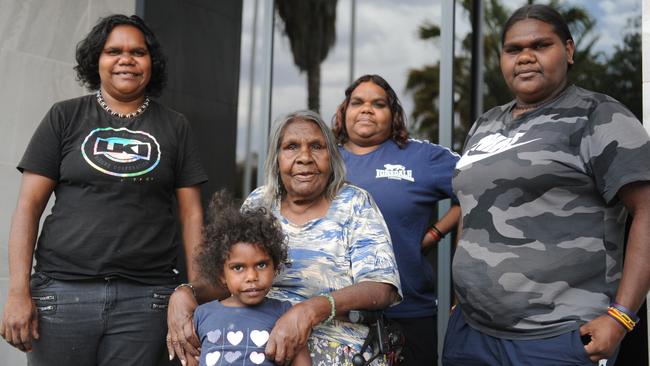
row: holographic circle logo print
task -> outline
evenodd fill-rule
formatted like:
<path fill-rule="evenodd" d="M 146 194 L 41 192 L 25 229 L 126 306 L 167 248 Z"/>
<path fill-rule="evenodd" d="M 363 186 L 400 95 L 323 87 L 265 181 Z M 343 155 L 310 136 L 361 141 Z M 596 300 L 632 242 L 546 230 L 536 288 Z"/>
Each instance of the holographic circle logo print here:
<path fill-rule="evenodd" d="M 109 127 L 95 129 L 85 138 L 81 148 L 84 159 L 95 169 L 109 175 L 121 177 L 133 177 L 142 175 L 151 171 L 159 164 L 161 155 L 160 147 L 155 137 L 145 132 L 139 131 L 132 131 L 126 128 L 113 129 Z"/>

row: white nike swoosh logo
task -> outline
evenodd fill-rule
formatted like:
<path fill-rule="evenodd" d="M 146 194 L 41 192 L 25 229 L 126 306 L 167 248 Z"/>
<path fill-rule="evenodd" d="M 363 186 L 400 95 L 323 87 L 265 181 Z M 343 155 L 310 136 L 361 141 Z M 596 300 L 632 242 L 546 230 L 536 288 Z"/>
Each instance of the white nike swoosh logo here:
<path fill-rule="evenodd" d="M 496 151 L 492 152 L 473 155 L 463 155 L 456 165 L 456 169 L 461 169 L 469 165 L 479 161 L 490 157 L 504 152 L 517 147 L 530 143 L 542 139 L 538 138 L 532 140 L 511 145 L 505 147 Z"/>

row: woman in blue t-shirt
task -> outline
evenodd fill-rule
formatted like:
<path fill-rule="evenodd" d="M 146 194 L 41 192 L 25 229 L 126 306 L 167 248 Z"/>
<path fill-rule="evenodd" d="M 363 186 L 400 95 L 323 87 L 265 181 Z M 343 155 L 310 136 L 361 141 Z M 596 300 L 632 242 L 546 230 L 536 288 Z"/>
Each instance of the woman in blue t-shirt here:
<path fill-rule="evenodd" d="M 384 79 L 377 75 L 364 75 L 352 83 L 345 91 L 345 98 L 338 108 L 334 119 L 334 129 L 346 167 L 348 181 L 365 189 L 373 196 L 388 225 L 398 265 L 404 297 L 403 302 L 385 311 L 386 315 L 403 327 L 406 337 L 404 365 L 431 365 L 435 363 L 437 346 L 436 327 L 437 303 L 433 270 L 424 253 L 435 244 L 458 223 L 460 211 L 456 204 L 439 220 L 433 225 L 429 226 L 437 201 L 449 198 L 456 200 L 451 188 L 451 176 L 459 156 L 447 148 L 425 141 L 410 139 L 406 129 L 404 112 L 394 91 Z"/>

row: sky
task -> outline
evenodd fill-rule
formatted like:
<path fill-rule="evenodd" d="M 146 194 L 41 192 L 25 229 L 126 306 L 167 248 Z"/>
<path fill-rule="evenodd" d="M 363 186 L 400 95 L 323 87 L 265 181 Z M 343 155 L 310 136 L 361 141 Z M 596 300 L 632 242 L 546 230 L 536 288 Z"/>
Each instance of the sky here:
<path fill-rule="evenodd" d="M 409 117 L 412 107 L 412 97 L 404 90 L 409 70 L 436 63 L 439 57 L 438 44 L 431 40 L 423 41 L 418 38 L 418 27 L 426 23 L 440 24 L 441 1 L 431 0 L 356 0 L 356 39 L 354 73 L 354 78 L 367 73 L 381 74 L 396 91 Z M 345 87 L 349 84 L 350 69 L 349 65 L 350 45 L 351 0 L 339 0 L 337 6 L 336 43 L 321 66 L 321 114 L 326 122 L 330 121 L 336 107 L 343 100 Z M 306 74 L 301 72 L 294 66 L 288 38 L 283 35 L 281 21 L 276 17 L 274 36 L 274 65 L 273 69 L 272 120 L 288 112 L 307 108 Z M 257 52 L 252 116 L 247 115 L 250 95 L 249 84 L 249 70 L 251 59 L 252 25 L 254 0 L 245 0 L 243 7 L 237 156 L 240 161 L 244 156 L 246 126 L 250 118 L 253 124 L 252 131 L 260 131 L 260 98 L 261 62 L 258 55 L 262 48 L 260 34 L 263 0 L 259 1 Z M 622 39 L 629 19 L 641 13 L 641 0 L 563 0 L 561 4 L 584 6 L 597 21 L 598 39 L 595 48 L 609 54 Z M 457 39 L 461 39 L 471 30 L 467 13 L 457 4 L 455 18 Z M 521 0 L 501 0 L 506 7 L 513 10 L 527 2 Z M 253 134 L 252 146 L 254 151 L 259 148 L 259 137 Z"/>

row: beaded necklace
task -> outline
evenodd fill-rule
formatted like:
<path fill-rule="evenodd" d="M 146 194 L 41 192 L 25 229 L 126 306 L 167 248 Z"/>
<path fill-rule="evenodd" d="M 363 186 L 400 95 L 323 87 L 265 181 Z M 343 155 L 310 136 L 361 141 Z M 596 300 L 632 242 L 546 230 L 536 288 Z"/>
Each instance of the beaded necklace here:
<path fill-rule="evenodd" d="M 149 97 L 146 97 L 142 105 L 139 106 L 136 111 L 129 113 L 125 114 L 116 112 L 111 109 L 108 105 L 103 98 L 100 90 L 97 90 L 96 94 L 96 98 L 99 105 L 107 112 L 112 116 L 116 116 L 116 117 L 129 119 L 134 118 L 142 114 L 147 108 L 150 102 Z"/>

